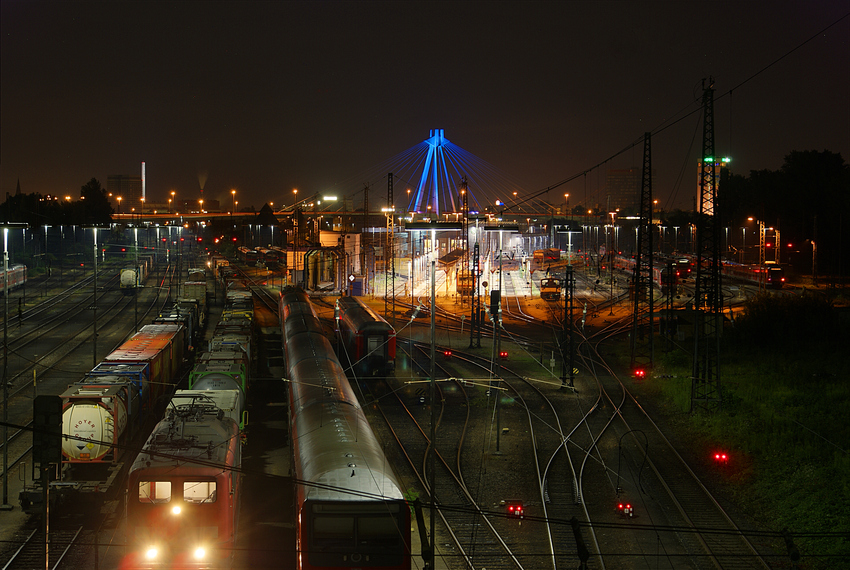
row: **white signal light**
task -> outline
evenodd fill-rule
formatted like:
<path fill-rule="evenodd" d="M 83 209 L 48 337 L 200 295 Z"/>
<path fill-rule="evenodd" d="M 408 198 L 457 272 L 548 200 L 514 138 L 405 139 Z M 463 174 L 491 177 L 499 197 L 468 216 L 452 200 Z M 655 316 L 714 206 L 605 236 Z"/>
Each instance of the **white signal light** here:
<path fill-rule="evenodd" d="M 155 547 L 150 547 L 145 551 L 145 556 L 148 560 L 152 560 L 156 558 L 158 554 L 158 549 Z"/>
<path fill-rule="evenodd" d="M 206 556 L 206 552 L 204 548 L 202 547 L 197 547 L 194 552 L 194 556 L 196 560 L 200 560 L 204 558 Z"/>
<path fill-rule="evenodd" d="M 172 509 L 172 513 L 175 515 L 179 515 L 181 512 L 181 507 L 179 506 L 174 506 Z"/>

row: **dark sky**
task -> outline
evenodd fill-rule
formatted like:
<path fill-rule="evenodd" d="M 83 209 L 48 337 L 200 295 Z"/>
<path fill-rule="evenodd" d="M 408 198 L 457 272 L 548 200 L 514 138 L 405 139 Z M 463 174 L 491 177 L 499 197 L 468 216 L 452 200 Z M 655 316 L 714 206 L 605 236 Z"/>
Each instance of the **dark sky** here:
<path fill-rule="evenodd" d="M 19 178 L 23 193 L 79 194 L 79 188 L 94 176 L 105 185 L 109 174 L 137 174 L 146 160 L 148 199 L 162 201 L 173 188 L 180 198 L 198 197 L 199 180 L 206 172 L 205 197 L 228 201 L 234 187 L 242 204 L 291 203 L 292 191 L 353 193 L 363 187 L 363 174 L 427 138 L 430 129 L 443 128 L 448 140 L 493 165 L 528 193 L 543 189 L 596 165 L 643 136 L 698 107 L 703 77 L 715 77 L 716 151 L 733 156 L 733 172 L 746 175 L 753 169 L 778 169 L 791 150 L 831 150 L 850 160 L 850 5 L 850 0 L 777 1 L 425 2 L 47 2 L 2 0 L 0 64 L 0 191 L 13 193 Z M 652 137 L 656 192 L 666 207 L 691 207 L 702 129 L 698 112 Z M 553 202 L 566 191 L 579 198 L 604 183 L 604 172 L 597 171 L 549 193 Z M 610 168 L 641 167 L 642 145 L 610 161 Z M 828 30 L 786 55 L 835 22 Z"/>

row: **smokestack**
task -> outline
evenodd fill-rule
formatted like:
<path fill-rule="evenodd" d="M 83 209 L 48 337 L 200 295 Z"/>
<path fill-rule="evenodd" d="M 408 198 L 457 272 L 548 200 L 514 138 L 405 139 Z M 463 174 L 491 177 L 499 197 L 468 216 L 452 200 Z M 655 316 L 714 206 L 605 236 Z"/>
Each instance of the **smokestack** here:
<path fill-rule="evenodd" d="M 146 162 L 142 161 L 141 166 L 141 173 L 142 195 L 142 201 L 146 201 L 145 178 L 145 163 Z"/>

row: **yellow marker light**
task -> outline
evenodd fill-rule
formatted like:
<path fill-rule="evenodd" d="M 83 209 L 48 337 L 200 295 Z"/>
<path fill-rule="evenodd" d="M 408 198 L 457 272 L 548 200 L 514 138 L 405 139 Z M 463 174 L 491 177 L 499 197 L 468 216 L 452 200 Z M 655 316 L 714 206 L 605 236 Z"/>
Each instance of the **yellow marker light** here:
<path fill-rule="evenodd" d="M 175 515 L 179 515 L 181 512 L 181 507 L 179 506 L 174 506 L 172 509 L 172 513 Z"/>

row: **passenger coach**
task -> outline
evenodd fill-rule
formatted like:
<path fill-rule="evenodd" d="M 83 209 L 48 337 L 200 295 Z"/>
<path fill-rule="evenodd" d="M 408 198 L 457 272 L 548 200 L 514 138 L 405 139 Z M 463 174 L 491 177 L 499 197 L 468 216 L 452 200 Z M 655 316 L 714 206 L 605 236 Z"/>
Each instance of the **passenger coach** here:
<path fill-rule="evenodd" d="M 385 376 L 394 370 L 396 350 L 395 332 L 391 325 L 373 310 L 356 297 L 342 297 L 337 301 L 335 314 L 338 332 L 341 342 L 341 355 L 350 362 L 350 366 L 357 376 Z"/>
<path fill-rule="evenodd" d="M 306 294 L 299 289 L 288 288 L 281 294 L 280 309 L 284 350 L 289 381 L 289 405 L 292 443 L 296 504 L 297 567 L 301 569 L 380 568 L 386 570 L 407 570 L 411 568 L 411 546 L 410 509 L 403 497 L 401 487 L 370 426 L 338 361 Z"/>

